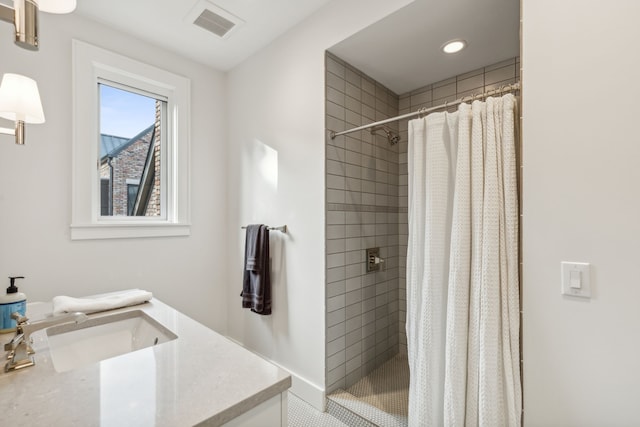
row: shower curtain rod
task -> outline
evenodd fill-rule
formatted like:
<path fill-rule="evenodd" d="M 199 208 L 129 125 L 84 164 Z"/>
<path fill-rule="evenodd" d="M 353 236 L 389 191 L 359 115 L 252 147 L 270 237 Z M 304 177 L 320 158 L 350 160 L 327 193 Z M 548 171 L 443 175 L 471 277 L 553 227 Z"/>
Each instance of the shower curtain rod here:
<path fill-rule="evenodd" d="M 339 132 L 331 131 L 330 136 L 333 139 L 338 136 L 343 135 L 381 125 L 400 120 L 422 115 L 444 108 L 446 108 L 458 105 L 464 102 L 470 102 L 479 99 L 485 98 L 493 95 L 520 90 L 520 83 L 517 82 L 512 84 L 502 86 L 496 89 L 492 90 L 476 95 L 474 94 L 460 98 L 454 101 L 445 103 L 434 107 L 426 108 L 421 108 L 417 111 L 387 119 Z"/>

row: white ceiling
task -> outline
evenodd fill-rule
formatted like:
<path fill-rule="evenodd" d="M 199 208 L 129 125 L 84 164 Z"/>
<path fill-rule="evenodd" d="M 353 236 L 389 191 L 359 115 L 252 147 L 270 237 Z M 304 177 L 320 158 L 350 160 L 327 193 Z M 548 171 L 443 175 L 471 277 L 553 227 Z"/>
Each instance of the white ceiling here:
<path fill-rule="evenodd" d="M 402 94 L 428 84 L 518 55 L 519 51 L 519 0 L 415 0 L 410 4 L 331 48 L 330 51 L 397 93 Z M 100 22 L 136 37 L 166 48 L 222 71 L 231 69 L 310 15 L 331 0 L 78 0 L 76 13 Z M 245 22 L 226 39 L 221 39 L 193 24 L 187 18 L 201 1 L 208 1 L 241 19 Z M 439 50 L 444 42 L 455 38 L 464 38 L 469 46 L 458 54 L 446 55 Z M 3 4 L 12 0 L 0 0 Z"/>
<path fill-rule="evenodd" d="M 429 84 L 519 55 L 519 0 L 415 0 L 414 2 L 329 49 L 333 53 L 398 94 L 402 94 Z M 457 54 L 445 55 L 440 48 L 446 41 L 461 38 L 468 42 L 467 48 Z"/>
<path fill-rule="evenodd" d="M 244 23 L 231 33 L 227 39 L 221 39 L 194 24 L 186 18 L 201 0 L 78 0 L 75 13 L 87 17 L 154 44 L 159 45 L 217 69 L 225 71 L 234 67 L 314 12 L 330 0 L 212 0 L 212 4 L 242 19 Z"/>

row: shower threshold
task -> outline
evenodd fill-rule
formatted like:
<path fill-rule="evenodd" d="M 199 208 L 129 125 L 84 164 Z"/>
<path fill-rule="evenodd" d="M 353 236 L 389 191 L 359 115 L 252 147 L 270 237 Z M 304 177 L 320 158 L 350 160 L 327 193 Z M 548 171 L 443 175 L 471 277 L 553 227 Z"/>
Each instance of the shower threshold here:
<path fill-rule="evenodd" d="M 364 377 L 347 389 L 339 389 L 328 396 L 327 407 L 327 412 L 351 427 L 407 427 L 409 376 L 408 360 L 406 354 L 397 354 Z"/>

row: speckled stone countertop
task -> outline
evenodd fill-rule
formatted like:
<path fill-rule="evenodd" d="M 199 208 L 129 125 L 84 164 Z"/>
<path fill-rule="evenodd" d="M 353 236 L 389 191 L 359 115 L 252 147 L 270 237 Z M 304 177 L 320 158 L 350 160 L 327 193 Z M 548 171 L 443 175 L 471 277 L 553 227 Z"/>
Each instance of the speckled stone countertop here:
<path fill-rule="evenodd" d="M 0 368 L 0 425 L 28 426 L 190 426 L 202 423 L 209 425 L 221 425 L 291 387 L 291 378 L 288 373 L 156 299 L 149 302 L 141 305 L 90 315 L 91 318 L 132 310 L 142 310 L 178 336 L 175 340 L 65 372 L 57 373 L 52 363 L 45 331 L 41 330 L 32 334 L 36 365 L 9 373 L 4 373 L 4 362 Z M 51 303 L 28 304 L 27 315 L 34 322 L 51 312 Z M 0 334 L 0 342 L 2 346 L 12 338 L 14 334 Z"/>

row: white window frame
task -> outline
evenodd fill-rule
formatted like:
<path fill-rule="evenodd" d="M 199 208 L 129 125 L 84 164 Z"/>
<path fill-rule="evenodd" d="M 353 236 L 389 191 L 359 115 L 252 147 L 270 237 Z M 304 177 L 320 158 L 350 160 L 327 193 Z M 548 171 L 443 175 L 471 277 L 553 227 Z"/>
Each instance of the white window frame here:
<path fill-rule="evenodd" d="M 73 130 L 72 153 L 72 209 L 71 240 L 181 236 L 190 235 L 190 179 L 189 175 L 190 149 L 189 129 L 190 83 L 189 79 L 74 39 L 72 43 L 73 61 Z M 162 153 L 163 171 L 163 195 L 167 213 L 161 217 L 110 217 L 100 216 L 99 155 L 99 96 L 98 83 L 112 82 L 118 85 L 157 95 L 167 101 L 166 148 Z"/>

